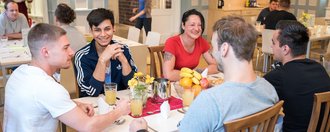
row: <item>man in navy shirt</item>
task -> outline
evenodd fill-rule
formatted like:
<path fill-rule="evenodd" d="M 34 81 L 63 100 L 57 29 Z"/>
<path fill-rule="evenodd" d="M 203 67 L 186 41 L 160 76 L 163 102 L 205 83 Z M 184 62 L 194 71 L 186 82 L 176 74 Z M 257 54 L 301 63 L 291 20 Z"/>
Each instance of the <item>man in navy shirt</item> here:
<path fill-rule="evenodd" d="M 112 12 L 106 9 L 100 8 L 92 11 L 87 17 L 93 38 L 92 42 L 76 52 L 74 61 L 75 67 L 76 76 L 78 85 L 80 89 L 80 97 L 91 96 L 97 96 L 105 92 L 102 84 L 112 82 L 117 83 L 118 90 L 122 90 L 128 88 L 128 82 L 133 76 L 137 69 L 131 56 L 127 45 L 120 44 L 112 40 L 113 35 L 114 31 L 114 17 Z"/>

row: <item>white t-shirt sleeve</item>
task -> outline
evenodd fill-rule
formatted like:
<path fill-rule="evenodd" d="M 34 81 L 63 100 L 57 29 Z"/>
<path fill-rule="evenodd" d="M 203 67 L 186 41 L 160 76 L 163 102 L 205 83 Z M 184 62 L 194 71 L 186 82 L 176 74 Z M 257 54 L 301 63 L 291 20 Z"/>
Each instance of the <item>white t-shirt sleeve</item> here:
<path fill-rule="evenodd" d="M 56 82 L 52 81 L 49 81 L 48 85 L 45 87 L 47 88 L 39 89 L 37 92 L 36 100 L 40 103 L 40 107 L 42 107 L 46 109 L 51 114 L 53 118 L 56 118 L 61 115 L 71 110 L 76 107 L 76 105 L 70 98 L 70 96 L 67 90 L 61 85 Z"/>

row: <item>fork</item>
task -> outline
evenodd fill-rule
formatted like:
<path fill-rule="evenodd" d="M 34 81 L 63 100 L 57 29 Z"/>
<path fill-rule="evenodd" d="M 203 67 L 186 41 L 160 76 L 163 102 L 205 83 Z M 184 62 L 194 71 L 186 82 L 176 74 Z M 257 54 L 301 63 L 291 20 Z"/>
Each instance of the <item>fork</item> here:
<path fill-rule="evenodd" d="M 123 125 L 121 124 L 125 123 L 126 119 L 122 118 L 123 119 L 119 119 L 114 122 L 114 124 L 119 125 Z"/>

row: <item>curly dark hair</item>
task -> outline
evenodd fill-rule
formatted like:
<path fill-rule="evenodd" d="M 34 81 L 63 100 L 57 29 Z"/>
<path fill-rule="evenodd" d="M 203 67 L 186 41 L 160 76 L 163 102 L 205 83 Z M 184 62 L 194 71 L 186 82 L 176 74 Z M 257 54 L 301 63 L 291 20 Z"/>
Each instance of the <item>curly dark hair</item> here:
<path fill-rule="evenodd" d="M 62 23 L 69 24 L 73 22 L 76 18 L 76 15 L 73 9 L 70 8 L 67 4 L 61 3 L 59 4 L 58 4 L 56 9 L 55 11 L 55 15 L 58 21 Z"/>

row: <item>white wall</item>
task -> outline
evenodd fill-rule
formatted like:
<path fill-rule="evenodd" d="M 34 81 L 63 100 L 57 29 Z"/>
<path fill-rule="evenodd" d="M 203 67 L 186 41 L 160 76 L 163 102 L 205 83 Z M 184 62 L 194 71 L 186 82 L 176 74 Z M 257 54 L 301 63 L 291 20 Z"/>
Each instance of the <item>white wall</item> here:
<path fill-rule="evenodd" d="M 181 22 L 180 16 L 180 12 L 181 4 L 180 0 L 172 0 L 172 8 L 170 9 L 165 9 L 163 3 L 162 5 L 161 3 L 159 8 L 153 8 L 152 11 L 152 31 L 158 32 L 162 34 L 160 43 L 165 43 L 166 39 L 173 35 L 174 34 L 178 33 L 180 28 L 180 20 Z"/>

